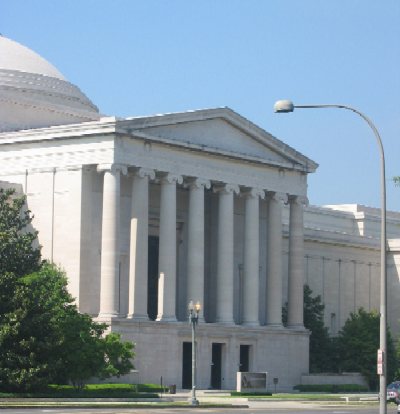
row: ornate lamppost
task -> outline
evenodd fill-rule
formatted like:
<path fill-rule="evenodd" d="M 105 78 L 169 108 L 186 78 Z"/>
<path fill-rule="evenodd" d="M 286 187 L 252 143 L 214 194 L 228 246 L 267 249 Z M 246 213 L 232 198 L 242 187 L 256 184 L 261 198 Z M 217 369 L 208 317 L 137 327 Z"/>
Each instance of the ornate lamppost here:
<path fill-rule="evenodd" d="M 189 317 L 189 323 L 191 324 L 192 332 L 192 389 L 190 401 L 191 405 L 196 406 L 200 404 L 196 397 L 196 350 L 197 352 L 196 345 L 196 335 L 195 337 L 196 329 L 196 325 L 198 324 L 199 314 L 201 307 L 200 303 L 198 301 L 195 305 L 191 300 L 188 305 Z"/>

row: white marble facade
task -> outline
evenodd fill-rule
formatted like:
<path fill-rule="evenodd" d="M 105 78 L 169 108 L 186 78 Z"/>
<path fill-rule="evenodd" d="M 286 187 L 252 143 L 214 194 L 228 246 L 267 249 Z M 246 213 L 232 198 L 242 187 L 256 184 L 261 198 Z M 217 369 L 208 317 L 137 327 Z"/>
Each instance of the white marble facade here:
<path fill-rule="evenodd" d="M 303 284 L 308 282 L 315 294 L 320 294 L 326 306 L 325 321 L 332 334 L 336 334 L 349 314 L 361 306 L 371 310 L 379 306 L 379 214 L 378 210 L 357 206 L 327 206 L 323 208 L 307 206 L 307 175 L 316 171 L 317 164 L 228 108 L 212 109 L 125 119 L 101 116 L 94 105 L 53 67 L 33 52 L 0 36 L 0 48 L 8 58 L 0 59 L 0 108 L 6 116 L 0 120 L 0 181 L 15 184 L 26 193 L 28 206 L 35 215 L 34 224 L 39 233 L 43 256 L 59 264 L 67 272 L 70 290 L 81 310 L 109 324 L 111 329 L 122 333 L 124 338 L 136 342 L 136 381 L 151 382 L 187 386 L 190 381 L 190 329 L 187 319 L 187 305 L 190 300 L 201 302 L 202 308 L 198 330 L 198 384 L 200 388 L 234 388 L 237 370 L 268 371 L 270 378 L 279 378 L 278 389 L 287 390 L 300 382 L 302 374 L 308 373 L 309 334 L 303 325 Z M 388 213 L 389 257 L 388 263 L 389 307 L 388 319 L 393 331 L 398 334 L 400 247 L 400 213 Z M 282 326 L 282 306 L 288 302 L 288 327 Z"/>
<path fill-rule="evenodd" d="M 123 331 L 125 337 L 137 342 L 137 369 L 148 380 L 157 382 L 160 376 L 181 386 L 183 364 L 181 348 L 189 339 L 190 332 L 187 323 L 187 305 L 190 300 L 199 301 L 203 307 L 199 335 L 207 350 L 220 343 L 220 387 L 233 387 L 240 360 L 237 348 L 245 344 L 249 369 L 268 371 L 281 378 L 282 387 L 295 383 L 308 366 L 308 335 L 302 321 L 302 287 L 304 278 L 303 209 L 306 202 L 306 176 L 316 168 L 315 164 L 229 109 L 223 108 L 124 120 L 106 118 L 83 124 L 25 131 L 3 133 L 1 143 L 8 151 L 1 151 L 2 179 L 20 183 L 28 197 L 28 206 L 35 214 L 35 224 L 39 231 L 44 255 L 64 267 L 70 280 L 70 288 L 81 310 L 110 323 L 112 329 Z M 290 266 L 285 270 L 283 258 L 283 236 L 282 215 L 286 207 L 292 212 L 288 227 Z M 157 362 L 145 368 L 142 347 L 155 359 L 168 353 L 177 357 L 167 358 L 170 369 Z M 289 328 L 283 328 L 281 310 L 284 299 L 283 285 L 288 286 Z M 283 351 L 279 338 L 296 349 L 294 362 L 288 353 L 278 364 L 275 353 Z M 212 374 L 209 368 L 198 378 L 202 387 L 210 387 Z M 160 332 L 170 337 L 159 342 Z"/>

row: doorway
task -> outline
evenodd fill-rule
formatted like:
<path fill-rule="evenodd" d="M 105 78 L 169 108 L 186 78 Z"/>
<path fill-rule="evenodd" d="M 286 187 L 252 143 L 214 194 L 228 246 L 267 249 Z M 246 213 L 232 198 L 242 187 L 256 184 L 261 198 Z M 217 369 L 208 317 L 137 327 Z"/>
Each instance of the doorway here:
<path fill-rule="evenodd" d="M 183 342 L 182 363 L 182 388 L 185 389 L 191 389 L 192 387 L 192 343 L 190 342 Z"/>
<path fill-rule="evenodd" d="M 222 369 L 222 350 L 223 344 L 221 343 L 212 343 L 212 352 L 211 375 L 211 388 L 214 389 L 221 389 L 221 381 L 222 377 L 221 373 Z"/>
<path fill-rule="evenodd" d="M 240 345 L 240 360 L 239 371 L 242 372 L 249 372 L 250 370 L 250 366 L 249 362 L 250 358 L 250 345 Z"/>
<path fill-rule="evenodd" d="M 159 236 L 149 236 L 148 241 L 148 287 L 147 310 L 150 320 L 154 320 L 157 318 L 158 308 L 158 268 L 159 246 Z"/>

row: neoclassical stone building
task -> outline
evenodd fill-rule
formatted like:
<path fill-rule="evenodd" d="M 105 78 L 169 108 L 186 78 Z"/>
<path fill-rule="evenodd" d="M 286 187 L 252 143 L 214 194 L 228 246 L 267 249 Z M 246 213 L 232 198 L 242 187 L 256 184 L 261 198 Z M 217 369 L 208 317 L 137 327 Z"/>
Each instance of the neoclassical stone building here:
<path fill-rule="evenodd" d="M 309 333 L 303 326 L 303 283 L 307 282 L 326 304 L 326 323 L 335 335 L 351 311 L 361 306 L 370 309 L 377 307 L 379 298 L 379 219 L 377 210 L 353 206 L 307 207 L 307 175 L 316 171 L 317 164 L 229 108 L 220 108 L 124 119 L 102 116 L 94 104 L 77 88 L 64 79 L 58 70 L 32 51 L 4 37 L 0 37 L 0 181 L 18 184 L 26 194 L 45 257 L 61 265 L 67 272 L 70 288 L 81 310 L 94 316 L 136 343 L 136 379 L 141 382 L 164 382 L 183 387 L 191 386 L 191 334 L 187 319 L 187 304 L 191 300 L 202 304 L 198 332 L 198 387 L 203 388 L 235 388 L 236 371 L 268 371 L 270 378 L 279 378 L 279 389 L 291 389 L 308 370 Z M 399 295 L 400 241 L 392 240 L 388 271 L 392 298 Z M 389 238 L 400 238 L 400 213 L 389 213 L 388 218 Z M 389 319 L 394 327 L 400 313 L 396 300 L 391 300 Z M 288 303 L 288 325 L 282 326 L 282 305 Z"/>

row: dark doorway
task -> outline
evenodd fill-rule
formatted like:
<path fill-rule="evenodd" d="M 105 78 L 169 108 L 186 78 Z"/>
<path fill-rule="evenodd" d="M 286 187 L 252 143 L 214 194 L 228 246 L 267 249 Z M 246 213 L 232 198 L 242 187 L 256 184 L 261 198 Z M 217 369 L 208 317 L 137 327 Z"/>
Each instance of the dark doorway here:
<path fill-rule="evenodd" d="M 250 370 L 249 361 L 250 349 L 250 345 L 240 345 L 240 362 L 239 371 L 242 372 L 249 372 Z"/>
<path fill-rule="evenodd" d="M 155 236 L 150 236 L 148 239 L 148 290 L 147 307 L 148 315 L 151 320 L 155 320 L 157 318 L 158 306 L 158 267 L 159 245 L 159 237 Z"/>
<path fill-rule="evenodd" d="M 192 343 L 190 342 L 183 342 L 182 363 L 182 388 L 185 389 L 191 389 L 192 385 Z"/>
<path fill-rule="evenodd" d="M 213 343 L 212 346 L 212 353 L 211 376 L 211 388 L 216 389 L 221 389 L 221 380 L 222 358 L 222 348 L 223 344 L 219 343 Z"/>

